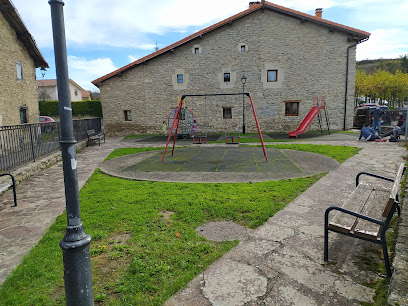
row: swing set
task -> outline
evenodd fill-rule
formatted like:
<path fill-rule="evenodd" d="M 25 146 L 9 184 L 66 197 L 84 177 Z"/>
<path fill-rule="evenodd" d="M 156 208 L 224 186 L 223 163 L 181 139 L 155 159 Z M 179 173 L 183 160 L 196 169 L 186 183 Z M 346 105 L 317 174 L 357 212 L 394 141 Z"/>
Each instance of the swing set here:
<path fill-rule="evenodd" d="M 259 137 L 262 145 L 264 155 L 267 163 L 269 162 L 264 143 L 259 124 L 255 110 L 251 94 L 249 92 L 245 93 L 237 93 L 215 94 L 209 94 L 183 95 L 179 100 L 177 109 L 175 111 L 174 119 L 171 127 L 164 152 L 161 161 L 163 162 L 165 157 L 170 140 L 173 134 L 173 145 L 172 149 L 171 156 L 173 156 L 174 152 L 177 135 L 177 130 L 178 132 L 180 122 L 183 118 L 182 117 L 183 103 L 186 97 L 205 97 L 205 99 L 210 96 L 230 96 L 245 95 L 249 98 L 254 116 L 258 132 Z M 233 136 L 226 136 L 226 143 L 228 143 L 228 137 L 232 138 L 231 139 L 232 143 L 234 143 L 234 139 Z M 205 136 L 205 141 L 207 138 L 207 133 Z M 202 139 L 199 139 L 200 144 Z M 205 108 L 206 111 L 206 105 Z M 239 142 L 239 136 L 238 139 Z"/>

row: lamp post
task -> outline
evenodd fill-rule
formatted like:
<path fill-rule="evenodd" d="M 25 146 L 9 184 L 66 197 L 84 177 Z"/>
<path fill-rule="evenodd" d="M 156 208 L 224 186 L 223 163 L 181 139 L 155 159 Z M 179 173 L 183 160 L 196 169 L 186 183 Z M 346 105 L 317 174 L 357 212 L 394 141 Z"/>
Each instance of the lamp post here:
<path fill-rule="evenodd" d="M 245 134 L 245 94 L 244 96 L 245 88 L 245 84 L 247 80 L 247 76 L 246 78 L 244 74 L 241 78 L 241 80 L 243 87 L 243 96 L 242 94 L 243 98 L 243 120 L 242 133 Z"/>
<path fill-rule="evenodd" d="M 90 247 L 91 237 L 84 230 L 80 215 L 79 191 L 78 184 L 76 152 L 75 145 L 76 141 L 74 136 L 72 118 L 72 112 L 70 95 L 66 45 L 64 19 L 63 9 L 64 3 L 62 0 L 50 0 L 51 13 L 54 47 L 58 94 L 60 122 L 61 131 L 60 142 L 62 156 L 65 191 L 67 222 L 66 232 L 64 237 L 59 244 L 62 250 L 64 266 L 64 278 L 66 298 L 66 304 L 70 306 L 94 305 L 93 297 L 90 256 Z"/>

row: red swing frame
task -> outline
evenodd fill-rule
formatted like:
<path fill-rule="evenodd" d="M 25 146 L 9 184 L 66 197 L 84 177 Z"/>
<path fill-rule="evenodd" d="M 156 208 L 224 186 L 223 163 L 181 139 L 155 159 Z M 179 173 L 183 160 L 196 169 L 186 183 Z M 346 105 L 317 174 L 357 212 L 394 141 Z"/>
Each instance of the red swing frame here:
<path fill-rule="evenodd" d="M 252 98 L 251 94 L 248 92 L 246 93 L 241 93 L 219 94 L 212 94 L 190 95 L 183 95 L 180 99 L 172 126 L 170 130 L 165 149 L 161 161 L 163 162 L 166 154 L 169 143 L 174 130 L 174 137 L 172 150 L 171 155 L 173 156 L 174 152 L 177 135 L 178 126 L 179 122 L 179 114 L 181 110 L 183 104 L 183 100 L 187 97 L 211 96 L 222 96 L 241 95 L 245 95 L 249 97 L 257 127 L 259 136 L 262 146 L 266 162 L 269 162 L 260 128 Z"/>

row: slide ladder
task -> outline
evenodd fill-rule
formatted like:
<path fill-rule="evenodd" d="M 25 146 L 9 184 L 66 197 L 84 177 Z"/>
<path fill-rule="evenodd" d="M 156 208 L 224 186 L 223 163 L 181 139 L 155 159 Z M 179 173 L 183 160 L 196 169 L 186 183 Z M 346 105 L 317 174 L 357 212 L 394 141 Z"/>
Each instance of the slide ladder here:
<path fill-rule="evenodd" d="M 319 97 L 314 97 L 313 100 L 313 106 L 311 109 L 302 121 L 296 130 L 289 132 L 289 137 L 292 138 L 297 138 L 298 135 L 303 134 L 310 125 L 317 114 L 318 116 L 320 129 L 322 133 L 320 110 L 324 108 L 325 112 L 326 122 L 329 134 L 330 134 L 330 127 L 328 115 L 324 96 L 322 96 L 321 99 L 321 104 L 319 107 L 318 98 Z"/>

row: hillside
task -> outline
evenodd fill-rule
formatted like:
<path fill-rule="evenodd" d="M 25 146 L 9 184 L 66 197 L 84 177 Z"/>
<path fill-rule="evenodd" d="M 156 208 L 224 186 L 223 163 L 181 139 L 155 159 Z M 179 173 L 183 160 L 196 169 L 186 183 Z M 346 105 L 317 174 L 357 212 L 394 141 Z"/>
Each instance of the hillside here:
<path fill-rule="evenodd" d="M 394 75 L 397 70 L 399 70 L 404 72 L 408 72 L 408 61 L 407 56 L 396 59 L 386 59 L 366 60 L 358 61 L 356 66 L 358 70 L 364 71 L 368 74 L 374 74 L 379 69 L 387 71 Z"/>

